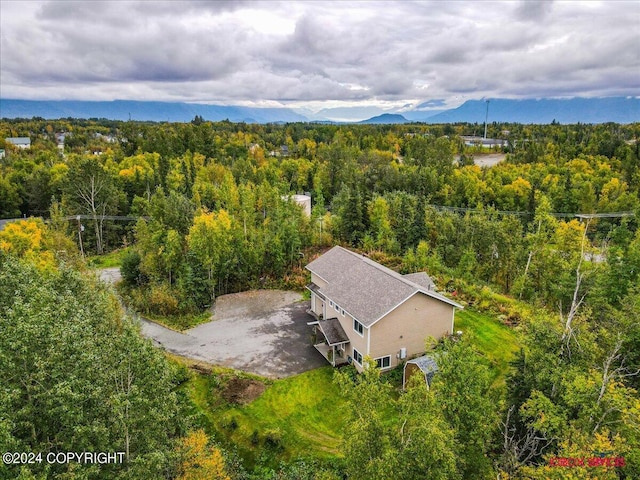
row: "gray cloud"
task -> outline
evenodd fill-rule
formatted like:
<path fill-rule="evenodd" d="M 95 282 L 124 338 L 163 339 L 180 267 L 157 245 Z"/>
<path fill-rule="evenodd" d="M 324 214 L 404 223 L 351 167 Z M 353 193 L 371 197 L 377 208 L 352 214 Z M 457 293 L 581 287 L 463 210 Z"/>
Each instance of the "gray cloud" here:
<path fill-rule="evenodd" d="M 448 104 L 467 98 L 507 97 L 639 95 L 640 61 L 640 5 L 636 2 L 462 2 L 351 2 L 179 1 L 21 2 L 1 1 L 0 6 L 0 83 L 3 97 L 108 99 L 115 98 L 225 102 L 352 102 L 366 104 L 397 102 L 398 106 L 435 97 Z"/>
<path fill-rule="evenodd" d="M 521 0 L 515 10 L 515 16 L 520 20 L 524 21 L 539 22 L 545 19 L 551 12 L 553 4 L 553 0 Z"/>

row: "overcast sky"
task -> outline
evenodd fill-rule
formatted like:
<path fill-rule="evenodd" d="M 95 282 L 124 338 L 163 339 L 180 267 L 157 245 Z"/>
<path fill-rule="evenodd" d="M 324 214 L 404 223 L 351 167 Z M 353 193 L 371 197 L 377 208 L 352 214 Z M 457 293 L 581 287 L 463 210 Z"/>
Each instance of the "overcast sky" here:
<path fill-rule="evenodd" d="M 456 106 L 468 99 L 640 95 L 640 1 L 496 2 L 480 1 L 376 2 L 156 1 L 0 1 L 0 94 L 1 98 L 106 100 L 121 99 L 177 101 L 268 106 L 283 105 L 315 109 L 352 105 L 393 107 L 428 102 L 431 107 Z"/>

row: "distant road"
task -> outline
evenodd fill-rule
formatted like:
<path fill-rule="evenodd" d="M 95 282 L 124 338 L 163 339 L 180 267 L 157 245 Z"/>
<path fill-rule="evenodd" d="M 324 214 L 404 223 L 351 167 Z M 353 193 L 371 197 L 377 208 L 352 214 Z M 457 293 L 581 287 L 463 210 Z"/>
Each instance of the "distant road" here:
<path fill-rule="evenodd" d="M 474 164 L 481 167 L 493 167 L 506 158 L 506 154 L 502 153 L 495 154 L 491 154 L 481 155 L 474 156 Z"/>
<path fill-rule="evenodd" d="M 506 154 L 502 153 L 493 153 L 489 154 L 484 154 L 474 155 L 474 164 L 481 167 L 492 167 L 502 161 L 506 158 Z M 461 158 L 458 154 L 453 158 L 456 162 Z"/>

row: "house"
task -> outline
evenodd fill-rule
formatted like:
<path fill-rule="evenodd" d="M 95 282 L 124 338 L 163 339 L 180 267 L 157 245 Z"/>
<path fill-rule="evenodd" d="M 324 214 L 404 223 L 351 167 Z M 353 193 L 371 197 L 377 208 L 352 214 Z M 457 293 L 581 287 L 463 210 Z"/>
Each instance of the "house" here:
<path fill-rule="evenodd" d="M 10 138 L 5 138 L 5 142 L 13 145 L 19 148 L 24 149 L 29 149 L 31 145 L 31 141 L 29 137 L 8 137 Z"/>
<path fill-rule="evenodd" d="M 362 372 L 364 356 L 371 356 L 382 369 L 393 368 L 403 361 L 424 354 L 426 337 L 440 338 L 452 333 L 455 309 L 463 307 L 436 291 L 434 283 L 426 273 L 399 274 L 365 257 L 337 245 L 305 267 L 311 272 L 311 282 L 307 287 L 311 292 L 311 307 L 307 312 L 316 319 L 308 324 L 314 326 L 316 333 L 316 347 L 332 365 L 351 362 Z"/>

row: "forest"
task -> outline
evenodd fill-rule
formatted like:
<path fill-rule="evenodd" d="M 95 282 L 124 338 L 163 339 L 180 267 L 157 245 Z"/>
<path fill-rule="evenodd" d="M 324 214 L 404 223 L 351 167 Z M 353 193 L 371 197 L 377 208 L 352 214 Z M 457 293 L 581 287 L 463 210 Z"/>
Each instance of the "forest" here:
<path fill-rule="evenodd" d="M 28 217 L 26 221 L 7 223 L 0 232 L 0 450 L 7 451 L 72 451 L 117 449 L 126 452 L 126 464 L 75 468 L 62 465 L 0 466 L 0 474 L 12 478 L 407 478 L 640 478 L 640 147 L 640 124 L 558 125 L 489 124 L 487 137 L 505 139 L 504 160 L 489 168 L 473 164 L 487 149 L 466 144 L 461 137 L 483 132 L 478 124 L 426 125 L 241 124 L 228 122 L 154 123 L 36 118 L 0 121 L 0 218 Z M 340 456 L 333 458 L 280 458 L 249 466 L 207 426 L 183 387 L 191 373 L 144 341 L 108 290 L 85 274 L 93 260 L 121 251 L 122 280 L 117 292 L 131 309 L 181 330 L 197 323 L 219 295 L 257 288 L 303 289 L 308 280 L 304 265 L 315 255 L 336 243 L 357 250 L 402 273 L 428 271 L 443 292 L 456 296 L 470 310 L 490 314 L 518 335 L 522 344 L 499 382 L 472 338 L 442 342 L 434 348 L 448 352 L 431 389 L 416 383 L 400 394 L 373 365 L 359 377 L 344 368 L 333 375 L 348 414 Z M 611 465 L 560 467 L 557 460 L 599 457 L 615 458 Z M 312 197 L 310 217 L 289 197 L 300 192 Z M 4 141 L 5 137 L 31 137 L 31 149 L 21 150 Z"/>

